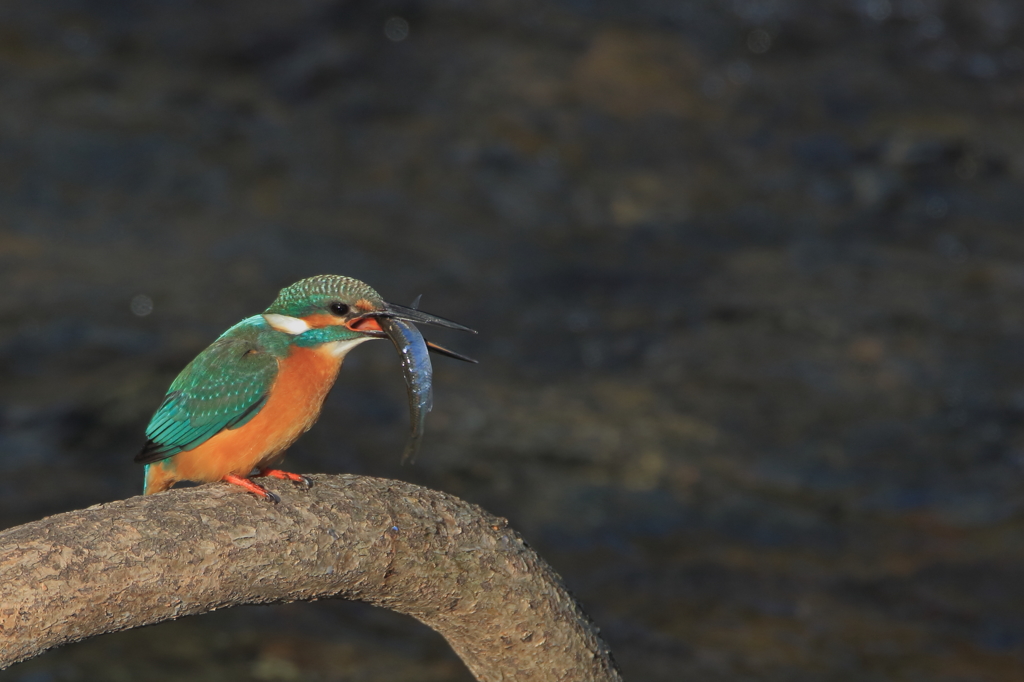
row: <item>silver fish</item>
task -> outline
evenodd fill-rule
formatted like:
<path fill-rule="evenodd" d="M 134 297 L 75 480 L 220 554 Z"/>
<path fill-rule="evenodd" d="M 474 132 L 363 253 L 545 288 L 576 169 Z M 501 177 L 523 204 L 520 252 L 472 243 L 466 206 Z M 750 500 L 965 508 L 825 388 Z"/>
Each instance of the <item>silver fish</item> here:
<path fill-rule="evenodd" d="M 419 330 L 414 325 L 393 317 L 380 317 L 379 322 L 382 329 L 398 350 L 401 357 L 401 364 L 407 388 L 411 423 L 411 432 L 402 459 L 402 463 L 413 460 L 421 442 L 425 427 L 426 416 L 431 410 L 433 405 L 432 386 L 432 367 L 429 355 L 428 346 Z"/>

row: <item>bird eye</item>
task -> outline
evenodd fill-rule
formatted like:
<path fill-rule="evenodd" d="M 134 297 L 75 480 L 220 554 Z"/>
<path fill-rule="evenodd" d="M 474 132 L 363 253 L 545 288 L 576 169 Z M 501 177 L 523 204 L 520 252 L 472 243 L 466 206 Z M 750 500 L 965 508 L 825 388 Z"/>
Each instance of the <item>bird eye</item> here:
<path fill-rule="evenodd" d="M 329 309 L 332 314 L 339 316 L 343 316 L 347 314 L 350 309 L 348 305 L 340 302 L 334 302 L 329 305 Z"/>

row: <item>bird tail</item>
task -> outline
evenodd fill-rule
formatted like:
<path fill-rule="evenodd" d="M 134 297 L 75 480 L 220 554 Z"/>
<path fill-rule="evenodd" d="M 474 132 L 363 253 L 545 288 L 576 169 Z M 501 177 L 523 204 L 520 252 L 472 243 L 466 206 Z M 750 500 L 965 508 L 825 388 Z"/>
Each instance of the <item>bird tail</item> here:
<path fill-rule="evenodd" d="M 163 462 L 149 463 L 145 466 L 143 495 L 148 495 L 158 493 L 169 489 L 176 481 L 175 477 L 163 466 Z"/>

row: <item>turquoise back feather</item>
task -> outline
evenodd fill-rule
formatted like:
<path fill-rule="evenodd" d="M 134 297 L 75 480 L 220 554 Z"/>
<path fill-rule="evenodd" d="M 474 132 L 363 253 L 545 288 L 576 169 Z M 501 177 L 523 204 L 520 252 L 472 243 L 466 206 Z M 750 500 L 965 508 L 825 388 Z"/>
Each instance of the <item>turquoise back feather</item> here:
<path fill-rule="evenodd" d="M 191 362 L 172 383 L 166 397 L 146 428 L 147 444 L 134 461 L 141 463 L 153 463 L 198 446 L 223 429 L 238 428 L 253 418 L 266 401 L 278 371 L 278 358 L 287 356 L 290 337 L 269 327 L 261 316 L 254 316 L 232 327 Z"/>

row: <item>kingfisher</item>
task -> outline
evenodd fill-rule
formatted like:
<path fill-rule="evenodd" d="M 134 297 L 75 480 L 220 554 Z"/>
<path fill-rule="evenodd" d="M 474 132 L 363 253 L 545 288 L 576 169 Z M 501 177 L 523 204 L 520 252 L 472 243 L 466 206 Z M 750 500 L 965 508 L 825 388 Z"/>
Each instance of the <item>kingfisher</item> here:
<path fill-rule="evenodd" d="M 334 384 L 346 354 L 359 344 L 373 339 L 390 338 L 401 352 L 412 416 L 412 433 L 405 457 L 414 454 L 431 401 L 431 371 L 427 350 L 472 363 L 472 359 L 424 340 L 411 322 L 474 332 L 466 326 L 417 310 L 418 301 L 409 307 L 387 303 L 375 290 L 357 279 L 335 275 L 321 275 L 301 280 L 283 289 L 268 309 L 231 327 L 187 365 L 173 382 L 146 429 L 147 442 L 134 461 L 145 465 L 144 495 L 165 491 L 179 481 L 207 482 L 225 481 L 275 503 L 281 498 L 251 479 L 271 476 L 309 487 L 312 483 L 304 476 L 275 468 L 289 446 L 317 421 L 325 397 Z"/>

